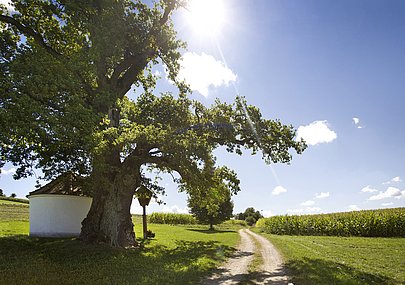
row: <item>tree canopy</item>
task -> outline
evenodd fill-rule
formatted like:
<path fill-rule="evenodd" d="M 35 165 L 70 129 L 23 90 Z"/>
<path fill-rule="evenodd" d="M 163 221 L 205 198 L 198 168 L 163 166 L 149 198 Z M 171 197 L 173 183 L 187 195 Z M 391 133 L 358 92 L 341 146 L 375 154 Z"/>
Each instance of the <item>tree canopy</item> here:
<path fill-rule="evenodd" d="M 252 225 L 256 223 L 260 218 L 263 218 L 262 214 L 258 211 L 257 211 L 252 207 L 248 207 L 243 213 L 239 213 L 235 215 L 235 219 L 239 220 L 243 220 L 247 222 L 247 224 L 251 226 Z"/>
<path fill-rule="evenodd" d="M 201 224 L 209 224 L 212 231 L 213 225 L 218 224 L 231 218 L 233 210 L 233 203 L 231 200 L 231 195 L 236 193 L 240 190 L 239 185 L 239 181 L 237 178 L 235 173 L 226 167 L 221 167 L 213 170 L 211 186 L 207 189 L 199 187 L 195 187 L 193 191 L 189 191 L 188 206 L 190 208 L 190 212 Z"/>
<path fill-rule="evenodd" d="M 141 185 L 148 184 L 156 193 L 163 190 L 144 175 L 144 166 L 168 173 L 178 172 L 181 178 L 175 180 L 183 191 L 199 193 L 215 189 L 218 170 L 222 179 L 233 190 L 238 189 L 239 183 L 233 170 L 215 165 L 213 150 L 220 147 L 240 155 L 243 149 L 249 149 L 253 153 L 261 152 L 266 163 L 289 163 L 292 158 L 291 148 L 299 154 L 306 148 L 304 141 L 295 141 L 295 129 L 276 120 L 264 119 L 258 108 L 248 105 L 244 98 L 238 96 L 232 104 L 217 101 L 209 107 L 189 98 L 187 85 L 177 80 L 180 56 L 185 44 L 177 39 L 171 18 L 172 13 L 183 5 L 185 1 L 163 0 L 149 5 L 139 0 L 48 1 L 44 0 L 12 0 L 16 12 L 12 13 L 0 5 L 0 152 L 0 166 L 7 162 L 13 163 L 17 168 L 15 179 L 32 175 L 35 168 L 41 169 L 47 179 L 68 171 L 86 176 L 84 187 L 93 195 L 93 202 L 87 218 L 83 222 L 81 239 L 88 242 L 106 242 L 114 246 L 128 246 L 136 243 L 129 209 L 135 190 Z M 169 77 L 178 87 L 178 94 L 154 94 L 156 79 L 150 69 L 157 64 L 162 64 L 168 71 Z M 143 93 L 134 100 L 127 98 L 131 88 Z"/>

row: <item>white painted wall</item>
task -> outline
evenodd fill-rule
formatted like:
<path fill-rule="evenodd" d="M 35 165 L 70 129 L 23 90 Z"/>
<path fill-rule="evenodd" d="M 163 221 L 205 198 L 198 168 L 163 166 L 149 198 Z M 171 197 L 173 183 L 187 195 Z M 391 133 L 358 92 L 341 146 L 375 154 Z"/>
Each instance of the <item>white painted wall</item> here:
<path fill-rule="evenodd" d="M 81 223 L 86 216 L 91 206 L 92 198 L 86 197 L 67 195 L 43 194 L 29 196 L 30 210 L 30 236 L 47 237 L 74 237 L 79 235 L 81 230 Z"/>

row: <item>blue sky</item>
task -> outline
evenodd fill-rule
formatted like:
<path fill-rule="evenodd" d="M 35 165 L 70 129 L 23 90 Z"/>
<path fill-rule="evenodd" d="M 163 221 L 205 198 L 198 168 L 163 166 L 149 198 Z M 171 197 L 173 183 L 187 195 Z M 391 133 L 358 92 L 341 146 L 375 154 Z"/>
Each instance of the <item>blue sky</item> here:
<path fill-rule="evenodd" d="M 183 67 L 181 76 L 189 80 L 194 93 L 190 96 L 209 106 L 217 97 L 230 103 L 238 93 L 246 97 L 249 103 L 258 106 L 266 118 L 279 119 L 284 123 L 294 125 L 311 144 L 302 156 L 294 156 L 291 165 L 266 165 L 259 156 L 252 156 L 247 152 L 242 157 L 226 153 L 220 149 L 216 151 L 219 165 L 227 165 L 238 172 L 242 190 L 234 199 L 234 212 L 240 212 L 249 207 L 255 207 L 266 215 L 293 213 L 317 213 L 405 206 L 405 2 L 401 1 L 345 0 L 340 1 L 240 0 L 223 0 L 222 26 L 215 35 L 197 29 L 187 19 L 188 12 L 184 10 L 176 14 L 175 22 L 180 38 L 188 42 L 188 49 L 184 53 Z M 35 178 L 14 182 L 8 172 L 12 172 L 12 166 L 6 164 L 0 177 L 0 186 L 8 195 L 13 192 L 22 197 L 34 189 Z M 148 211 L 186 211 L 186 195 L 177 193 L 176 186 L 167 178 L 162 181 L 167 191 L 166 206 L 151 205 Z M 155 71 L 163 76 L 158 85 L 158 91 L 174 90 L 166 80 L 163 67 L 157 67 Z M 140 212 L 135 200 L 133 211 Z M 213 18 L 216 14 L 208 12 L 208 18 Z"/>

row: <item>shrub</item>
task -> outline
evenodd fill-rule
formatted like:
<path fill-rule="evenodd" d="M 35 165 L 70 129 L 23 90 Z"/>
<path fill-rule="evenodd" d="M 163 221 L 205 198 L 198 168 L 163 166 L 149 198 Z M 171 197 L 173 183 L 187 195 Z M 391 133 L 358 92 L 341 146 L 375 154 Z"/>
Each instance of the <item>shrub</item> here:
<path fill-rule="evenodd" d="M 245 221 L 247 224 L 247 225 L 251 226 L 255 224 L 256 220 L 253 216 L 248 216 L 245 220 Z"/>

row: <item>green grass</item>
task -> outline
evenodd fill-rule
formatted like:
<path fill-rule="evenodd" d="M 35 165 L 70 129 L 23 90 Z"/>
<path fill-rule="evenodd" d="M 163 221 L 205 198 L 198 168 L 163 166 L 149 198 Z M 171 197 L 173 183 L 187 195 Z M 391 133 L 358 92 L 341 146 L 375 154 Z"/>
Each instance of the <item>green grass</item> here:
<path fill-rule="evenodd" d="M 7 200 L 0 200 L 0 237 L 4 236 L 17 235 L 23 234 L 28 236 L 29 232 L 29 205 L 24 203 Z"/>
<path fill-rule="evenodd" d="M 74 239 L 64 239 L 32 238 L 28 236 L 28 220 L 14 220 L 4 214 L 0 218 L 0 284 L 149 284 L 196 284 L 204 277 L 210 274 L 234 249 L 239 240 L 238 232 L 231 228 L 212 231 L 207 230 L 207 226 L 175 226 L 160 224 L 149 224 L 148 227 L 157 235 L 154 239 L 146 241 L 141 248 L 131 249 L 114 249 L 101 245 L 86 245 Z M 137 238 L 142 236 L 141 216 L 134 216 L 134 222 Z M 21 212 L 17 219 L 26 217 L 26 208 L 20 208 L 16 207 L 7 212 Z M 0 204 L 0 210 L 4 210 L 6 204 Z"/>
<path fill-rule="evenodd" d="M 2 200 L 0 200 L 0 221 L 29 221 L 29 205 L 21 203 Z"/>
<path fill-rule="evenodd" d="M 4 202 L 4 203 L 11 202 L 15 202 L 20 203 L 29 204 L 29 200 L 28 199 L 16 198 L 1 196 L 0 197 L 0 204 Z"/>
<path fill-rule="evenodd" d="M 365 284 L 405 284 L 405 238 L 373 238 L 351 237 L 331 237 L 309 236 L 280 236 L 276 235 L 262 234 L 272 242 L 281 252 L 285 259 L 285 264 L 294 284 L 306 285 L 307 284 L 340 284 L 344 285 Z"/>

